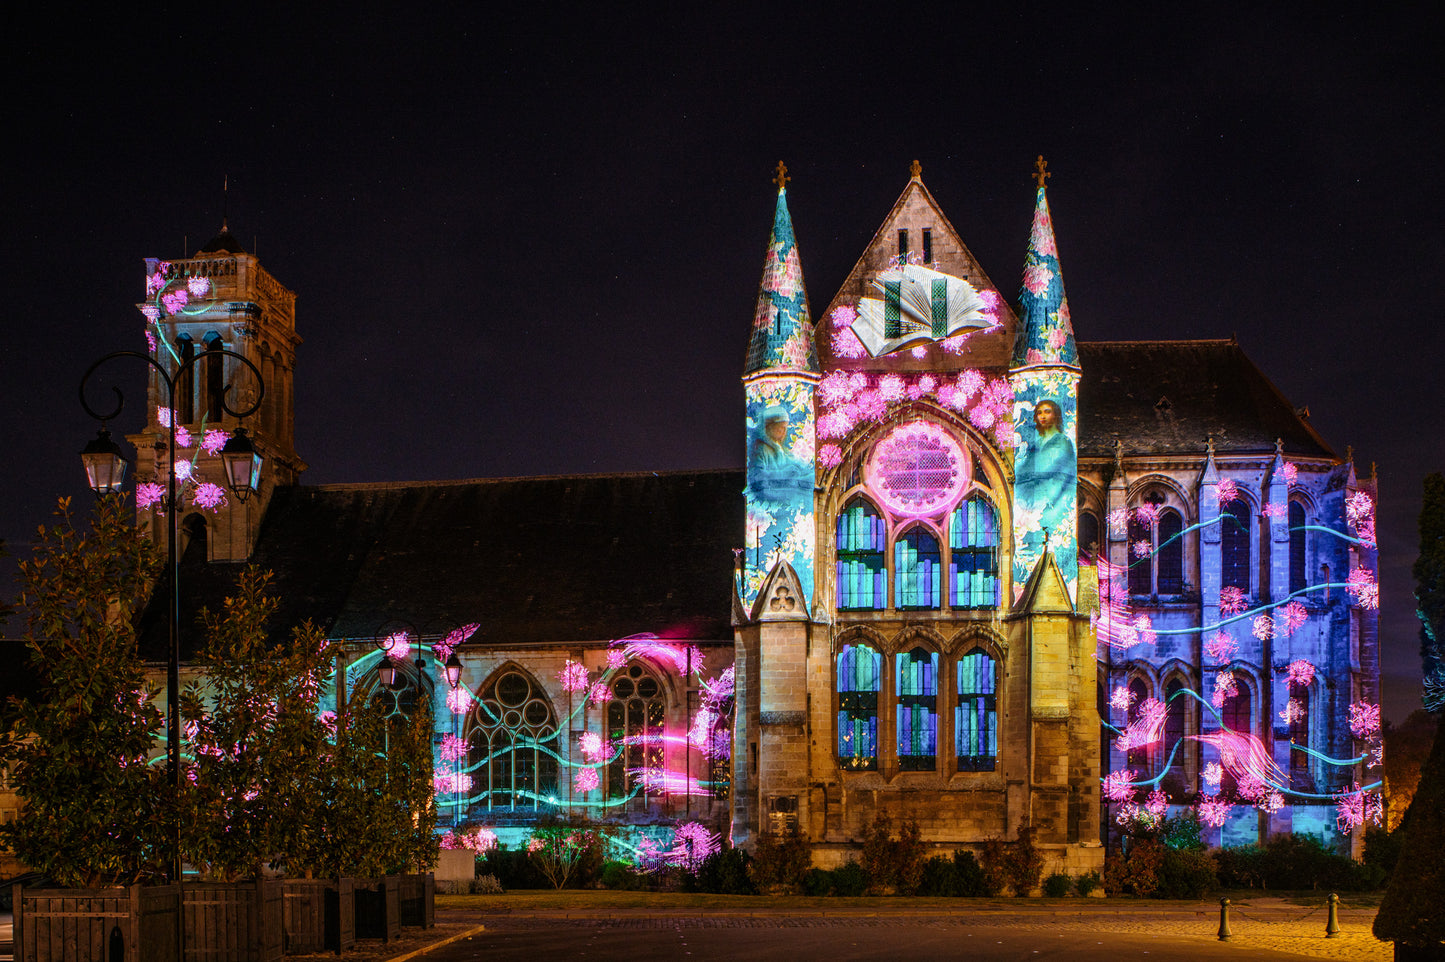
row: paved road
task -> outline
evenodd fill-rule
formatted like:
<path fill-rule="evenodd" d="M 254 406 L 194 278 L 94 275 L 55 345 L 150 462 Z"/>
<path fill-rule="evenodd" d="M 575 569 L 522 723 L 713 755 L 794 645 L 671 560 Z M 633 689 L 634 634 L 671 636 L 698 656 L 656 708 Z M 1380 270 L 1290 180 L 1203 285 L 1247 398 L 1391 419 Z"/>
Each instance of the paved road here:
<path fill-rule="evenodd" d="M 1182 934 L 1165 925 L 1157 932 L 1088 931 L 1093 926 L 1056 920 L 1006 921 L 977 924 L 950 919 L 908 917 L 828 918 L 647 917 L 614 919 L 567 919 L 536 917 L 488 918 L 486 932 L 426 954 L 427 962 L 522 960 L 528 962 L 667 959 L 671 962 L 704 962 L 708 960 L 761 960 L 787 962 L 822 959 L 832 962 L 885 959 L 966 959 L 970 961 L 1067 959 L 1085 962 L 1152 962 L 1156 960 L 1229 960 L 1233 962 L 1298 962 L 1322 956 L 1270 950 L 1261 940 L 1244 938 L 1224 944 L 1207 935 Z M 1357 955 L 1338 940 L 1332 940 L 1325 955 L 1340 958 L 1370 958 L 1375 954 Z"/>

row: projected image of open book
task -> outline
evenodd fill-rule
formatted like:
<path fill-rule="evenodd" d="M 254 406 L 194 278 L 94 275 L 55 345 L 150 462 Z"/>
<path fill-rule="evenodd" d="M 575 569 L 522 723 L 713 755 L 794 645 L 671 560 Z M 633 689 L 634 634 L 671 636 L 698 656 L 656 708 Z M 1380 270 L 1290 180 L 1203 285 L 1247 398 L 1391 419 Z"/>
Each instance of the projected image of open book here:
<path fill-rule="evenodd" d="M 942 340 L 966 330 L 991 327 L 996 320 L 979 294 L 967 281 L 918 265 L 905 265 L 878 274 L 872 285 L 883 297 L 864 297 L 857 306 L 858 318 L 850 327 L 872 356 L 879 357 L 920 342 Z"/>

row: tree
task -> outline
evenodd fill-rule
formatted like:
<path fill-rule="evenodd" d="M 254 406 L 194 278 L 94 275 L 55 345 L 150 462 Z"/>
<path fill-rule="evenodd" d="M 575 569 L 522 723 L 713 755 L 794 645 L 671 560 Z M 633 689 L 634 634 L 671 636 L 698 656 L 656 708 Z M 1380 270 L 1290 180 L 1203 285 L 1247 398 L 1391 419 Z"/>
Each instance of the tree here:
<path fill-rule="evenodd" d="M 125 497 L 114 495 L 99 498 L 88 528 L 77 525 L 67 498 L 59 501 L 54 526 L 40 526 L 32 560 L 20 562 L 20 607 L 25 619 L 29 666 L 35 677 L 35 694 L 11 700 L 12 724 L 0 742 L 0 762 L 9 768 L 15 789 L 25 802 L 16 820 L 0 828 L 0 836 L 21 861 L 67 887 L 129 883 L 162 875 L 168 846 L 166 829 L 173 814 L 162 765 L 149 765 L 163 723 L 137 651 L 134 623 L 159 567 L 155 548 L 136 531 Z"/>
<path fill-rule="evenodd" d="M 1445 958 L 1445 852 L 1445 725 L 1437 725 L 1433 748 L 1423 770 L 1416 793 L 1400 830 L 1404 833 L 1400 856 L 1373 927 L 1375 937 L 1397 943 L 1397 958 L 1403 957 L 1398 947 L 1409 946 L 1405 953 L 1421 958 Z M 1440 646 L 1445 640 L 1445 509 L 1445 477 L 1436 472 L 1425 479 L 1424 500 L 1419 523 L 1420 553 L 1413 569 L 1417 584 L 1416 597 L 1423 627 L 1422 664 L 1427 708 L 1438 712 L 1445 707 L 1445 663 Z"/>
<path fill-rule="evenodd" d="M 206 641 L 198 656 L 206 672 L 202 683 L 187 690 L 182 706 L 193 765 L 184 798 L 183 847 L 189 859 L 208 874 L 229 881 L 241 877 L 258 877 L 265 863 L 293 872 L 311 867 L 317 857 L 320 817 L 330 778 L 330 753 L 326 726 L 318 716 L 318 701 L 331 666 L 332 646 L 321 631 L 308 623 L 275 638 L 268 629 L 278 604 L 267 592 L 271 575 L 249 565 L 240 575 L 234 595 L 225 599 L 221 613 L 202 612 Z"/>

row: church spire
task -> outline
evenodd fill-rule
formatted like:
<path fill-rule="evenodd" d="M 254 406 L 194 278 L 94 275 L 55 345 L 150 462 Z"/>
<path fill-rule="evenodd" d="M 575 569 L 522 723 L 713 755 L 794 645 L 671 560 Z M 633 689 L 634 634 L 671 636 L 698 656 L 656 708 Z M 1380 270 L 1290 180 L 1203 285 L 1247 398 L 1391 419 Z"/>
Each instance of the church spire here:
<path fill-rule="evenodd" d="M 1078 367 L 1078 357 L 1046 193 L 1046 180 L 1052 176 L 1040 155 L 1035 163 L 1036 203 L 1020 296 L 1020 319 L 1012 366 L 1016 368 L 1040 365 Z"/>
<path fill-rule="evenodd" d="M 774 179 L 778 187 L 774 221 L 763 272 L 744 372 L 744 376 L 771 371 L 818 372 L 818 366 L 811 321 L 796 240 L 786 199 L 787 167 L 779 161 Z"/>

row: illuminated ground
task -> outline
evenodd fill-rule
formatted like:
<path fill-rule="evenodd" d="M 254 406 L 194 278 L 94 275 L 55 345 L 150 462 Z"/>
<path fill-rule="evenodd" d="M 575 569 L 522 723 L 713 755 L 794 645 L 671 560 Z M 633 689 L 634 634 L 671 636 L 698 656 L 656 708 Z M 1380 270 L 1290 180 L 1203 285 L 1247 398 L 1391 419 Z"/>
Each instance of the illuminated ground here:
<path fill-rule="evenodd" d="M 1218 902 L 1141 902 L 1118 900 L 801 899 L 655 895 L 643 893 L 527 893 L 503 896 L 442 899 L 437 918 L 445 923 L 483 923 L 487 930 L 427 953 L 426 959 L 444 962 L 478 959 L 496 960 L 673 958 L 676 962 L 713 959 L 844 960 L 890 958 L 1047 959 L 1118 960 L 1127 959 L 1297 959 L 1390 960 L 1392 949 L 1369 934 L 1376 907 L 1364 898 L 1345 897 L 1341 914 L 1342 937 L 1326 940 L 1323 899 L 1250 898 L 1238 900 L 1231 917 L 1234 940 L 1224 944 L 1216 940 Z"/>

